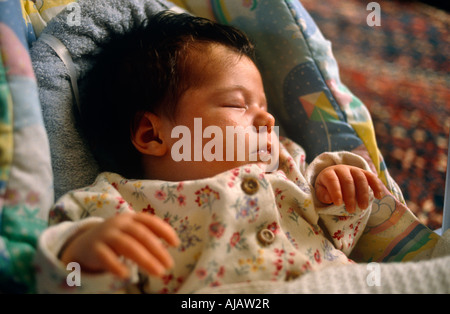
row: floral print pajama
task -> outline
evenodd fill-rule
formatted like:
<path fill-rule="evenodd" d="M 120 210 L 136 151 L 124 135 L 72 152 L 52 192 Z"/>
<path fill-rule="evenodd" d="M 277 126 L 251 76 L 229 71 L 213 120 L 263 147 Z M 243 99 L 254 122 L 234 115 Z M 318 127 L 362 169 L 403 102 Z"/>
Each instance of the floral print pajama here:
<path fill-rule="evenodd" d="M 282 139 L 280 147 L 280 166 L 278 172 L 266 173 L 255 164 L 251 164 L 227 171 L 210 178 L 190 181 L 174 182 L 151 180 L 130 180 L 113 173 L 101 173 L 92 186 L 70 192 L 61 198 L 55 205 L 50 214 L 51 225 L 40 238 L 36 263 L 38 267 L 37 278 L 39 292 L 113 292 L 122 288 L 127 292 L 160 293 L 191 293 L 205 287 L 234 283 L 263 280 L 286 281 L 292 280 L 307 272 L 333 266 L 353 263 L 348 256 L 362 232 L 370 214 L 370 209 L 357 209 L 354 214 L 349 214 L 343 206 L 325 206 L 316 199 L 313 187 L 315 176 L 325 167 L 336 164 L 347 164 L 369 170 L 369 166 L 361 157 L 347 152 L 325 153 L 319 156 L 308 166 L 305 161 L 305 154 L 302 148 L 288 139 Z M 162 278 L 147 276 L 128 260 L 134 275 L 129 281 L 123 281 L 108 274 L 89 274 L 81 272 L 80 284 L 73 286 L 67 285 L 67 277 L 70 271 L 57 258 L 59 251 L 70 236 L 83 226 L 100 222 L 112 216 L 129 211 L 144 212 L 161 217 L 175 229 L 181 241 L 177 248 L 169 248 L 176 265 Z"/>

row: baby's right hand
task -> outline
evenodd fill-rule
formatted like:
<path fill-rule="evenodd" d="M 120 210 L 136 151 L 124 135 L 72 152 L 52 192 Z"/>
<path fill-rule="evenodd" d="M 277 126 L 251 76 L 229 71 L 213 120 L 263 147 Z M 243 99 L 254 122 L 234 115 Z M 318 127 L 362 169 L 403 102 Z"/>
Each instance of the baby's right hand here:
<path fill-rule="evenodd" d="M 180 243 L 177 235 L 171 226 L 156 216 L 145 213 L 125 213 L 113 217 L 80 233 L 68 243 L 61 256 L 62 263 L 79 262 L 82 271 L 91 272 L 99 272 L 108 271 L 124 279 L 130 275 L 127 267 L 120 261 L 119 257 L 123 256 L 132 260 L 140 267 L 152 275 L 162 276 L 166 270 L 173 266 L 173 259 L 159 238 L 164 239 L 169 245 L 176 246 Z"/>

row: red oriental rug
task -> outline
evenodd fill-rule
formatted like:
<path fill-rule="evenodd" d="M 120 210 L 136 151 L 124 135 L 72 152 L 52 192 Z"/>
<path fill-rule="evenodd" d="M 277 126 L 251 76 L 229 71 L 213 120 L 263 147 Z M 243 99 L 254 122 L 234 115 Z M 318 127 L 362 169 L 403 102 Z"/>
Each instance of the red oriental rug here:
<path fill-rule="evenodd" d="M 450 124 L 450 66 L 449 53 L 450 13 L 415 1 L 376 1 L 380 6 L 380 26 L 368 26 L 367 18 L 372 11 L 367 9 L 368 1 L 349 0 L 345 1 L 331 0 L 324 1 L 302 0 L 303 6 L 307 9 L 326 38 L 332 42 L 333 52 L 338 62 L 342 81 L 351 91 L 365 103 L 371 113 L 377 135 L 377 141 L 390 173 L 399 185 L 410 209 L 417 215 L 422 222 L 433 230 L 441 227 Z"/>

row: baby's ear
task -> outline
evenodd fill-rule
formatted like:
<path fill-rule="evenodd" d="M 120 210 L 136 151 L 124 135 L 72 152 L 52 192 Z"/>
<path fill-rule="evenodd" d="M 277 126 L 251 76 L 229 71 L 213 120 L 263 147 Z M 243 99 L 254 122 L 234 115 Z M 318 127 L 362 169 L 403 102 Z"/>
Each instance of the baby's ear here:
<path fill-rule="evenodd" d="M 161 135 L 161 119 L 156 115 L 149 112 L 145 112 L 141 117 L 137 119 L 135 127 L 131 130 L 131 140 L 136 149 L 143 154 L 147 155 L 158 156 L 162 156 L 166 153 L 167 149 L 167 145 L 163 139 Z"/>

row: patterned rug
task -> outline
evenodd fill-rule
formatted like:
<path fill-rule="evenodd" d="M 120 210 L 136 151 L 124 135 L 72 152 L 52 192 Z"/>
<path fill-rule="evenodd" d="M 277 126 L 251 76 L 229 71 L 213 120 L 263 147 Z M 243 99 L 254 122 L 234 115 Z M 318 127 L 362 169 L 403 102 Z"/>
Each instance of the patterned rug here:
<path fill-rule="evenodd" d="M 324 1 L 302 0 L 304 6 L 314 18 L 325 37 L 331 41 L 334 54 L 339 63 L 341 78 L 344 84 L 365 103 L 371 113 L 377 134 L 377 141 L 391 175 L 399 185 L 410 209 L 418 216 L 421 221 L 432 229 L 441 228 L 450 123 L 450 72 L 449 45 L 450 13 L 415 1 L 376 1 L 380 6 L 380 26 L 369 26 L 367 19 L 375 21 L 373 15 L 369 16 L 374 10 L 367 10 L 367 1 L 349 0 L 345 1 L 331 0 Z"/>

